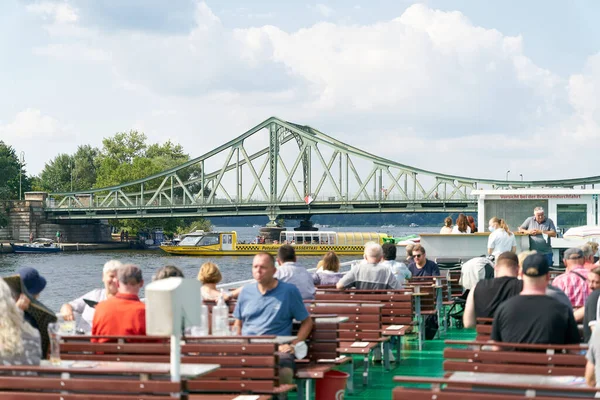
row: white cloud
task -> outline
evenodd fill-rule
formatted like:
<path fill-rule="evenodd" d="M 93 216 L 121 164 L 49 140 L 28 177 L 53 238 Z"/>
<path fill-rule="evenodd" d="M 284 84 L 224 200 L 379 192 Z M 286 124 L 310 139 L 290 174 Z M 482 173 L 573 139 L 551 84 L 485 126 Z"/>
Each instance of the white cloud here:
<path fill-rule="evenodd" d="M 29 108 L 16 114 L 13 121 L 4 125 L 0 125 L 0 136 L 9 139 L 49 139 L 63 136 L 65 132 L 56 119 L 47 115 L 43 115 L 41 111 L 36 109 Z"/>
<path fill-rule="evenodd" d="M 49 20 L 54 23 L 61 24 L 67 24 L 76 22 L 78 18 L 77 10 L 65 2 L 40 1 L 35 3 L 27 5 L 26 9 L 30 12 L 42 16 L 42 18 Z"/>
<path fill-rule="evenodd" d="M 558 176 L 597 175 L 592 162 L 573 168 L 579 159 L 563 153 L 575 137 L 581 155 L 592 158 L 597 147 L 584 145 L 584 140 L 597 139 L 600 131 L 600 55 L 592 56 L 583 71 L 566 79 L 539 65 L 527 54 L 526 37 L 506 35 L 494 28 L 477 26 L 459 12 L 445 12 L 418 5 L 411 6 L 399 17 L 371 24 L 319 23 L 293 32 L 274 25 L 232 30 L 204 3 L 197 4 L 193 27 L 189 32 L 104 30 L 100 26 L 89 27 L 77 19 L 51 37 L 52 44 L 34 49 L 35 54 L 71 67 L 74 61 L 82 59 L 105 63 L 96 68 L 78 62 L 84 80 L 96 80 L 99 68 L 107 70 L 115 91 L 104 102 L 102 112 L 121 116 L 112 132 L 134 126 L 143 127 L 158 139 L 173 135 L 193 156 L 221 144 L 272 115 L 314 127 L 361 148 L 416 167 L 458 175 L 502 178 L 508 169 L 529 179 L 554 178 Z M 317 4 L 310 9 L 330 17 L 334 11 L 328 7 L 319 10 Z M 211 132 L 202 136 L 202 151 L 196 147 L 200 132 Z M 118 97 L 123 101 L 111 108 L 113 98 Z M 237 14 L 249 15 L 248 9 L 238 9 Z M 82 101 L 96 93 L 82 93 Z M 51 12 L 36 12 L 54 18 Z"/>

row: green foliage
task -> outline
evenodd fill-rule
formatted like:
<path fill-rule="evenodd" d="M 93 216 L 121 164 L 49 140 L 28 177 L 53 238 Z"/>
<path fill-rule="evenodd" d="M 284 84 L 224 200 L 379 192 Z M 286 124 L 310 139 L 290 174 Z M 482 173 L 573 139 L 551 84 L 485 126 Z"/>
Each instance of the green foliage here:
<path fill-rule="evenodd" d="M 92 147 L 88 145 L 79 146 L 74 155 L 60 154 L 46 164 L 38 179 L 34 179 L 34 186 L 37 190 L 41 190 L 51 192 L 67 192 L 71 191 L 71 186 L 74 191 L 86 190 L 92 188 L 96 181 L 96 159 L 99 153 L 98 149 Z"/>
<path fill-rule="evenodd" d="M 202 218 L 197 219 L 184 219 L 184 225 L 177 228 L 174 233 L 179 234 L 184 234 L 193 231 L 197 230 L 210 231 L 212 226 L 210 220 Z"/>
<path fill-rule="evenodd" d="M 12 146 L 8 146 L 2 141 L 0 141 L 0 199 L 19 199 L 19 194 L 20 178 L 22 188 L 21 192 L 24 193 L 31 190 L 31 178 L 28 177 L 23 162 L 22 164 L 16 152 Z"/>
<path fill-rule="evenodd" d="M 98 157 L 98 172 L 95 186 L 98 188 L 112 186 L 131 181 L 144 178 L 181 164 L 189 160 L 189 156 L 183 152 L 182 146 L 168 141 L 162 144 L 147 145 L 145 135 L 136 131 L 119 132 L 113 137 L 103 139 L 103 148 Z M 161 181 L 157 179 L 144 186 L 148 190 L 157 188 Z M 187 180 L 189 176 L 184 172 L 181 176 L 182 180 Z"/>

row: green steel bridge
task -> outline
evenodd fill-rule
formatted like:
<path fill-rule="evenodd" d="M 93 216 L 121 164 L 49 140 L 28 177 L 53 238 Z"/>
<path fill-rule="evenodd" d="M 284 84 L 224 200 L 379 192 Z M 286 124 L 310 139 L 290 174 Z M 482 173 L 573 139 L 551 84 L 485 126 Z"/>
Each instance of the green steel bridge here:
<path fill-rule="evenodd" d="M 234 139 L 186 163 L 145 178 L 115 186 L 77 192 L 51 193 L 45 209 L 51 219 L 83 219 L 238 216 L 267 215 L 273 224 L 277 218 L 307 219 L 316 214 L 424 212 L 456 212 L 477 211 L 476 197 L 470 194 L 473 189 L 592 186 L 600 181 L 600 176 L 574 179 L 541 181 L 517 181 L 482 179 L 455 176 L 419 169 L 391 160 L 383 158 L 340 141 L 313 128 L 271 117 Z"/>

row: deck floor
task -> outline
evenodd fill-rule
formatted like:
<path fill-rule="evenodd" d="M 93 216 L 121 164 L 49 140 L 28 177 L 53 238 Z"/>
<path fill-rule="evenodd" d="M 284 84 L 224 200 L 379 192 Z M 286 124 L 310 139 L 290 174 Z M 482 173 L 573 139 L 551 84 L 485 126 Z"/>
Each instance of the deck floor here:
<path fill-rule="evenodd" d="M 441 334 L 442 338 L 424 342 L 422 351 L 418 351 L 417 342 L 414 335 L 408 336 L 408 340 L 404 340 L 402 351 L 402 363 L 392 363 L 392 369 L 386 372 L 381 364 L 375 364 L 371 363 L 370 370 L 371 381 L 368 387 L 362 387 L 362 368 L 359 368 L 354 378 L 355 392 L 351 395 L 346 394 L 345 399 L 351 399 L 390 400 L 392 390 L 397 384 L 393 382 L 393 377 L 397 375 L 443 377 L 443 360 L 444 340 L 450 339 L 457 340 L 474 340 L 476 334 L 473 329 L 462 329 L 450 328 L 446 334 Z M 355 359 L 358 366 L 362 363 L 362 359 Z M 291 395 L 290 399 L 295 399 L 296 395 Z"/>

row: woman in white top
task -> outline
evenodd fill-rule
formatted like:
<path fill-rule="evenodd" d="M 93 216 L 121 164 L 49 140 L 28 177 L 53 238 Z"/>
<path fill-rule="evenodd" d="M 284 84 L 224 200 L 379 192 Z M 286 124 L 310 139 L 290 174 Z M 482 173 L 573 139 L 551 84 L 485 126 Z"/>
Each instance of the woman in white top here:
<path fill-rule="evenodd" d="M 39 331 L 24 320 L 23 313 L 16 304 L 11 290 L 6 282 L 0 278 L 0 313 L 2 320 L 0 327 L 0 365 L 39 365 L 42 354 L 41 349 L 41 340 Z M 27 301 L 26 295 L 21 294 L 19 302 Z"/>
<path fill-rule="evenodd" d="M 470 234 L 471 230 L 468 224 L 467 219 L 465 215 L 461 213 L 457 218 L 456 223 L 452 230 L 452 234 Z"/>
<path fill-rule="evenodd" d="M 497 217 L 493 217 L 489 222 L 489 229 L 491 233 L 488 239 L 488 254 L 493 255 L 496 257 L 502 253 L 507 251 L 516 252 L 516 240 L 514 234 L 510 231 L 508 226 L 505 221 Z"/>

